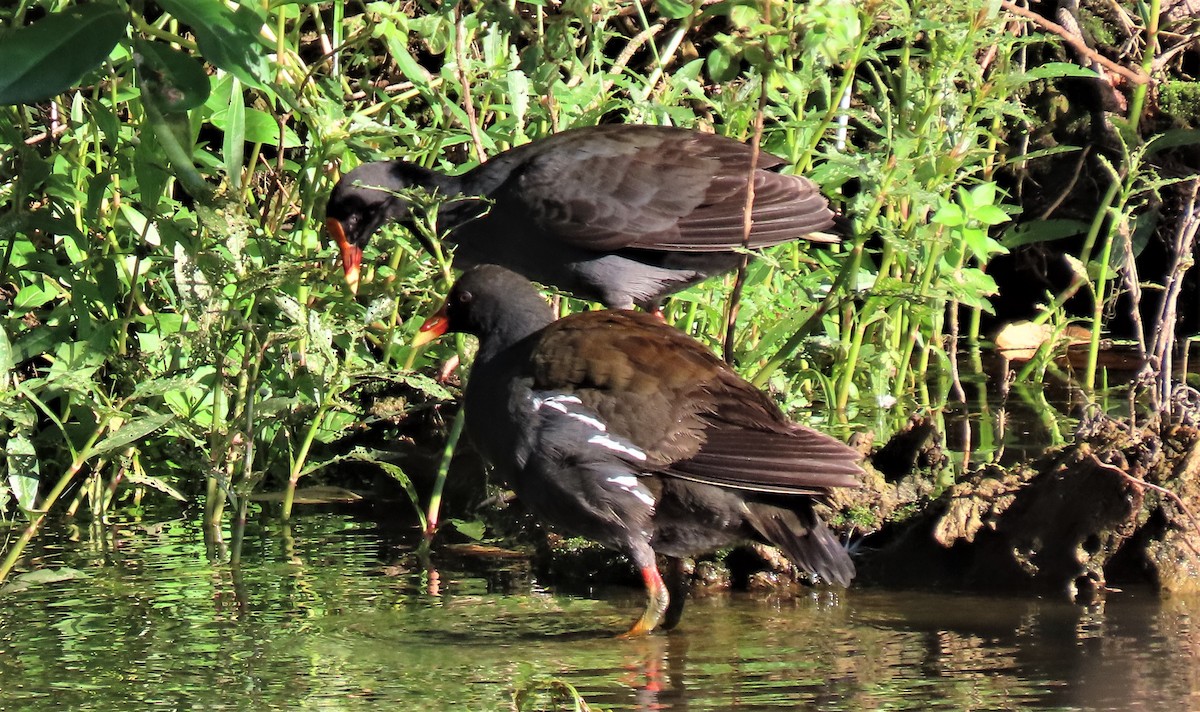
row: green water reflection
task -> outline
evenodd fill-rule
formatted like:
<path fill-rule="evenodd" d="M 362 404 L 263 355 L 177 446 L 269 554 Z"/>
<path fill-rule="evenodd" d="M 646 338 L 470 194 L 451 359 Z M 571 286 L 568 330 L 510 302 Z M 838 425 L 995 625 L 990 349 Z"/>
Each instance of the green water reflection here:
<path fill-rule="evenodd" d="M 638 592 L 621 590 L 598 599 L 548 595 L 519 568 L 443 558 L 440 596 L 427 594 L 428 578 L 368 522 L 329 513 L 302 518 L 286 531 L 275 521 L 250 527 L 238 571 L 229 568 L 190 522 L 115 525 L 97 532 L 48 531 L 32 559 L 41 567 L 72 567 L 89 576 L 0 593 L 0 710 L 281 709 L 510 710 L 514 689 L 554 677 L 573 684 L 594 707 L 606 709 L 743 710 L 800 709 L 829 710 L 1200 710 L 1199 603 L 1113 593 L 1102 606 L 1089 609 L 1036 599 L 859 590 L 784 600 L 722 595 L 691 600 L 680 631 L 639 641 L 617 641 L 610 636 L 628 624 L 641 605 Z"/>

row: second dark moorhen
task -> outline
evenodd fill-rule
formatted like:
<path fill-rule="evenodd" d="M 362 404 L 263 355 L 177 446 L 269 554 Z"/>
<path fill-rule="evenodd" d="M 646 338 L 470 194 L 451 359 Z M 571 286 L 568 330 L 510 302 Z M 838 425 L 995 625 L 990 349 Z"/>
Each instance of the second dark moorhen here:
<path fill-rule="evenodd" d="M 485 263 L 503 265 L 533 280 L 612 307 L 657 309 L 664 297 L 710 276 L 737 268 L 743 237 L 743 216 L 752 155 L 751 147 L 729 138 L 679 128 L 641 125 L 603 125 L 566 131 L 508 150 L 460 176 L 448 176 L 404 161 L 369 162 L 347 173 L 334 188 L 326 208 L 327 228 L 340 248 L 347 281 L 356 292 L 363 249 L 376 229 L 390 221 L 412 221 L 410 202 L 397 193 L 409 187 L 421 187 L 444 196 L 437 223 L 456 247 L 453 264 L 458 270 Z M 818 232 L 833 225 L 833 214 L 815 184 L 806 178 L 778 173 L 785 160 L 762 152 L 754 174 L 754 200 L 749 248 L 762 248 L 805 237 L 816 242 L 838 242 L 838 237 Z"/>
<path fill-rule="evenodd" d="M 641 572 L 650 601 L 627 635 L 640 635 L 677 622 L 684 596 L 669 591 L 656 565 L 656 553 L 677 559 L 704 553 L 748 539 L 777 545 L 796 566 L 838 585 L 847 586 L 855 571 L 851 558 L 813 509 L 813 502 L 832 488 L 858 486 L 860 453 L 831 437 L 788 421 L 771 399 L 739 376 L 695 340 L 647 314 L 633 311 L 591 311 L 554 321 L 551 308 L 531 283 L 505 268 L 487 265 L 468 270 L 454 285 L 441 310 L 425 322 L 415 344 L 421 345 L 448 331 L 475 335 L 481 341 L 465 393 L 466 427 L 470 439 L 503 481 L 540 520 L 567 534 L 581 536 L 628 555 Z"/>

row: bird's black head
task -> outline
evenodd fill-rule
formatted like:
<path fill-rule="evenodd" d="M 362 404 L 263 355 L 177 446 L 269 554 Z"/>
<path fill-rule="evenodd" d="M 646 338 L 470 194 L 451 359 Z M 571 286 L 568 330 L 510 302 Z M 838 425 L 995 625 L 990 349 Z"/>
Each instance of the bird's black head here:
<path fill-rule="evenodd" d="M 553 310 L 534 285 L 521 275 L 504 268 L 493 265 L 482 265 L 466 271 L 454 285 L 441 309 L 423 323 L 414 345 L 427 343 L 448 332 L 461 332 L 479 337 L 485 348 L 502 348 L 537 331 L 553 321 Z"/>
<path fill-rule="evenodd" d="M 356 292 L 363 249 L 376 229 L 390 221 L 408 219 L 410 212 L 409 202 L 397 193 L 411 187 L 436 188 L 439 174 L 417 165 L 400 161 L 382 161 L 364 164 L 346 174 L 333 189 L 326 207 L 326 223 L 328 231 L 340 249 L 346 280 Z"/>

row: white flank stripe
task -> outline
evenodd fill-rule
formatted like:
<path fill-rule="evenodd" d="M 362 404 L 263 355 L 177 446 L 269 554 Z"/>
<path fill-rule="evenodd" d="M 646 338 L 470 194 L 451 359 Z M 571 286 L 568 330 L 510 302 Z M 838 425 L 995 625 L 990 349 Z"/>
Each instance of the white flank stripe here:
<path fill-rule="evenodd" d="M 633 446 L 625 444 L 613 439 L 607 435 L 593 435 L 587 442 L 591 444 L 599 445 L 608 449 L 623 453 L 642 461 L 646 461 L 646 454 L 639 449 Z"/>
<path fill-rule="evenodd" d="M 655 505 L 654 499 L 645 488 L 641 486 L 636 476 L 630 475 L 625 475 L 607 478 L 608 481 L 617 485 L 630 492 L 641 501 L 652 507 Z"/>
<path fill-rule="evenodd" d="M 535 411 L 543 407 L 548 407 L 569 417 L 585 424 L 601 432 L 607 432 L 606 425 L 601 421 L 586 414 L 572 411 L 564 404 L 583 404 L 577 396 L 561 395 L 556 395 L 549 398 L 542 399 L 537 397 L 532 398 Z"/>

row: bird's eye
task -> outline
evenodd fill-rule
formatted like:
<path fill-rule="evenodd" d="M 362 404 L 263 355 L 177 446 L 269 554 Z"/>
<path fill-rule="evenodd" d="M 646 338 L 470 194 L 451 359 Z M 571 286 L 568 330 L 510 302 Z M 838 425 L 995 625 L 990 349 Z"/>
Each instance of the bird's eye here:
<path fill-rule="evenodd" d="M 459 291 L 456 297 L 457 301 L 462 304 L 465 304 L 471 302 L 473 298 L 473 295 L 470 291 Z"/>

